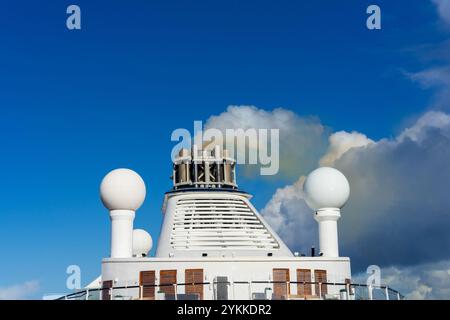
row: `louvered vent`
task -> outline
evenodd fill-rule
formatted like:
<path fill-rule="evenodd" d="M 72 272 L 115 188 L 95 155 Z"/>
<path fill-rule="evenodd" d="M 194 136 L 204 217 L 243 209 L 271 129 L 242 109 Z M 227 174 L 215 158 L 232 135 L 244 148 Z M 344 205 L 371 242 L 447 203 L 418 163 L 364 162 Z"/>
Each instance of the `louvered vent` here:
<path fill-rule="evenodd" d="M 181 250 L 220 249 L 278 249 L 279 245 L 257 216 L 247 204 L 247 203 L 240 199 L 229 197 L 224 197 L 212 198 L 189 198 L 179 199 L 177 203 L 174 218 L 173 228 L 171 234 L 171 246 L 175 249 Z"/>

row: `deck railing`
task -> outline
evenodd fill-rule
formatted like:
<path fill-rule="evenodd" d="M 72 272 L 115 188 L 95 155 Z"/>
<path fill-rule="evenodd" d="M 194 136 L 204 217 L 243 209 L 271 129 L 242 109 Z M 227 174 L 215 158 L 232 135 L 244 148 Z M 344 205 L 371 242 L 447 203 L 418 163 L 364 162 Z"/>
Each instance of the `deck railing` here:
<path fill-rule="evenodd" d="M 220 285 L 226 285 L 230 293 L 228 300 L 234 300 L 238 289 L 241 294 L 246 289 L 248 300 L 355 300 L 403 300 L 404 296 L 397 291 L 385 285 L 377 286 L 373 286 L 365 284 L 330 282 L 302 282 L 290 281 L 286 282 L 278 281 L 249 281 L 215 282 L 184 283 L 151 285 L 115 286 L 108 288 L 100 288 L 84 289 L 61 297 L 56 300 L 139 300 L 143 299 L 148 300 L 199 300 L 199 295 L 180 293 L 185 291 L 186 286 L 206 286 L 222 284 Z M 297 294 L 297 285 L 316 287 L 315 294 L 305 295 L 301 295 Z M 263 284 L 270 285 L 268 292 L 258 292 L 253 290 L 254 286 Z M 145 288 L 155 288 L 153 298 L 144 297 L 143 294 Z M 281 292 L 274 293 L 272 288 L 277 285 L 286 286 L 286 292 L 280 293 Z M 163 294 L 167 291 L 167 287 L 173 287 L 172 294 Z M 296 287 L 292 290 L 292 286 Z"/>

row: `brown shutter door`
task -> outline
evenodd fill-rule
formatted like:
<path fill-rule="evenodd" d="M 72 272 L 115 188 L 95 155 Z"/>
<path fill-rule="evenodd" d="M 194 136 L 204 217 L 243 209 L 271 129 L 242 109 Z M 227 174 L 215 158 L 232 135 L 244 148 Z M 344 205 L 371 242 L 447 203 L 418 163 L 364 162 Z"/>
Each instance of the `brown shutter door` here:
<path fill-rule="evenodd" d="M 307 269 L 297 269 L 297 283 L 298 281 L 297 288 L 297 295 L 302 296 L 308 296 L 312 295 L 312 286 L 310 282 L 311 282 L 311 270 Z"/>
<path fill-rule="evenodd" d="M 166 299 L 169 299 L 174 298 L 175 294 L 175 289 L 173 285 L 177 283 L 177 270 L 161 270 L 160 273 L 160 291 L 165 293 L 166 295 Z"/>
<path fill-rule="evenodd" d="M 140 274 L 140 282 L 139 282 L 141 287 L 140 289 L 141 291 L 140 296 L 143 300 L 144 299 L 154 300 L 155 296 L 155 271 L 151 270 L 153 271 L 141 271 Z"/>
<path fill-rule="evenodd" d="M 102 281 L 102 300 L 111 300 L 110 288 L 114 287 L 113 286 L 113 282 L 112 280 Z"/>
<path fill-rule="evenodd" d="M 203 269 L 186 269 L 185 272 L 185 281 L 186 285 L 185 292 L 187 294 L 198 294 L 200 300 L 203 300 L 203 284 L 202 284 L 204 280 L 203 273 Z"/>
<path fill-rule="evenodd" d="M 289 269 L 273 269 L 273 279 L 274 285 L 273 283 L 274 288 L 273 292 L 274 296 L 274 299 L 287 299 L 289 294 L 289 285 L 286 283 L 290 281 L 289 273 Z"/>
<path fill-rule="evenodd" d="M 327 282 L 327 274 L 326 270 L 316 270 L 314 271 L 315 283 L 316 281 L 315 288 L 315 294 L 318 295 L 319 295 L 319 284 L 316 282 L 325 283 Z M 327 286 L 326 284 L 322 284 L 321 287 L 321 292 L 322 296 L 326 295 L 328 293 L 327 290 Z"/>

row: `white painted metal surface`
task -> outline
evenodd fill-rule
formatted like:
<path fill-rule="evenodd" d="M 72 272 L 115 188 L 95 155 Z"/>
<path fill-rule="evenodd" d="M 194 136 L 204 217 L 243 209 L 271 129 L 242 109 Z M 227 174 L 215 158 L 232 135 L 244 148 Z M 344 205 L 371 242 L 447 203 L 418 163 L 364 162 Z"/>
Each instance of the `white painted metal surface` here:
<path fill-rule="evenodd" d="M 107 289 L 115 292 L 115 298 L 140 298 L 140 279 L 142 270 L 154 272 L 155 298 L 167 296 L 160 292 L 160 271 L 175 273 L 175 298 L 186 291 L 185 275 L 188 270 L 201 270 L 203 277 L 203 299 L 217 299 L 217 279 L 228 279 L 228 299 L 250 299 L 269 296 L 280 289 L 273 277 L 278 271 L 288 276 L 285 280 L 286 298 L 296 299 L 298 290 L 299 272 L 310 271 L 311 281 L 323 281 L 336 283 L 328 288 L 315 283 L 311 294 L 321 298 L 349 297 L 348 284 L 351 278 L 350 258 L 339 257 L 337 226 L 337 221 L 340 217 L 340 208 L 344 206 L 349 196 L 348 180 L 338 171 L 331 168 L 319 168 L 310 174 L 305 183 L 305 194 L 318 222 L 321 256 L 309 257 L 295 256 L 283 241 L 258 212 L 250 202 L 251 196 L 238 190 L 233 177 L 233 184 L 220 185 L 229 180 L 223 173 L 229 164 L 225 161 L 213 164 L 220 167 L 209 166 L 208 155 L 198 161 L 204 161 L 191 172 L 190 163 L 183 163 L 184 159 L 190 159 L 185 151 L 174 167 L 174 189 L 166 194 L 163 207 L 163 221 L 157 245 L 155 257 L 145 257 L 152 245 L 151 237 L 145 230 L 133 230 L 134 213 L 143 203 L 146 191 L 144 182 L 138 174 L 128 169 L 114 170 L 105 177 L 100 188 L 102 202 L 110 211 L 112 233 L 111 238 L 111 257 L 103 260 L 101 281 L 112 281 L 114 287 Z M 202 180 L 209 169 L 213 170 L 208 179 Z"/>
<path fill-rule="evenodd" d="M 133 223 L 135 216 L 135 212 L 130 210 L 110 210 L 111 228 L 111 258 L 128 258 L 132 257 Z"/>
<path fill-rule="evenodd" d="M 293 254 L 251 204 L 246 195 L 238 192 L 208 191 L 177 192 L 168 196 L 164 217 L 155 257 L 200 257 L 205 254 L 209 256 L 268 256 L 266 255 L 291 257 Z"/>
<path fill-rule="evenodd" d="M 343 283 L 351 277 L 350 262 L 349 258 L 299 257 L 285 258 L 265 257 L 211 258 L 162 258 L 104 259 L 102 263 L 102 274 L 104 279 L 117 279 L 115 286 L 128 286 L 139 285 L 139 271 L 155 270 L 156 278 L 156 283 L 159 283 L 159 271 L 164 270 L 177 270 L 178 293 L 185 293 L 185 269 L 204 269 L 204 282 L 214 282 L 217 276 L 226 276 L 230 282 L 230 288 L 234 287 L 234 292 L 230 291 L 228 299 L 233 300 L 238 299 L 251 300 L 251 293 L 264 292 L 267 287 L 273 290 L 273 284 L 263 282 L 268 281 L 273 281 L 273 268 L 289 269 L 290 281 L 297 282 L 296 269 L 308 269 L 312 271 L 312 281 L 314 281 L 314 270 L 327 270 L 327 281 Z M 204 299 L 210 300 L 214 299 L 214 286 L 205 285 L 204 290 Z M 339 295 L 339 291 L 346 288 L 343 286 L 337 287 L 328 286 L 329 294 Z M 295 296 L 297 292 L 297 284 L 293 283 L 288 286 L 290 295 Z M 251 287 L 249 292 L 249 282 L 253 282 Z M 313 295 L 319 295 L 313 289 Z"/>
<path fill-rule="evenodd" d="M 147 256 L 150 251 L 151 250 L 153 245 L 153 241 L 152 238 L 148 232 L 142 229 L 136 229 L 134 230 L 133 231 L 133 240 L 132 238 L 133 244 L 133 257 L 143 257 Z"/>
<path fill-rule="evenodd" d="M 145 199 L 146 191 L 145 183 L 137 173 L 128 169 L 116 169 L 107 174 L 101 182 L 100 191 L 101 199 L 106 208 L 110 209 L 111 229 L 111 257 L 116 258 L 127 258 L 132 257 L 133 241 L 133 223 L 135 215 L 135 211 L 141 206 Z"/>
<path fill-rule="evenodd" d="M 318 222 L 319 232 L 319 239 L 320 251 L 324 257 L 339 257 L 338 233 L 337 226 L 337 221 L 340 217 L 340 209 L 320 209 L 315 213 L 314 218 Z"/>
<path fill-rule="evenodd" d="M 305 181 L 303 188 L 306 202 L 315 211 L 314 216 L 315 220 L 318 222 L 320 251 L 324 257 L 339 257 L 339 252 L 337 222 L 340 217 L 340 210 L 346 203 L 350 194 L 350 189 L 349 184 L 345 176 L 339 171 L 333 168 L 327 167 L 321 167 L 310 173 Z"/>
<path fill-rule="evenodd" d="M 344 206 L 348 199 L 350 194 L 350 186 L 345 176 L 339 171 L 330 167 L 320 167 L 309 174 L 305 181 L 303 189 L 305 195 L 305 199 L 309 206 L 314 210 L 325 208 L 335 208 L 340 209 Z"/>

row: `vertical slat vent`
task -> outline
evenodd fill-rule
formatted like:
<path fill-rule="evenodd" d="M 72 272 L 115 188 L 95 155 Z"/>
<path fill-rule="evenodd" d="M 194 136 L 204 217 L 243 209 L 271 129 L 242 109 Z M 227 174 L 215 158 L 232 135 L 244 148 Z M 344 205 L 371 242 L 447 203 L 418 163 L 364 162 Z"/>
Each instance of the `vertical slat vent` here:
<path fill-rule="evenodd" d="M 175 249 L 179 250 L 224 249 L 265 249 L 267 250 L 279 248 L 279 244 L 246 202 L 241 199 L 229 197 L 189 198 L 179 199 L 175 210 L 174 221 L 171 236 L 171 246 Z"/>

